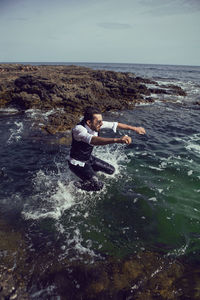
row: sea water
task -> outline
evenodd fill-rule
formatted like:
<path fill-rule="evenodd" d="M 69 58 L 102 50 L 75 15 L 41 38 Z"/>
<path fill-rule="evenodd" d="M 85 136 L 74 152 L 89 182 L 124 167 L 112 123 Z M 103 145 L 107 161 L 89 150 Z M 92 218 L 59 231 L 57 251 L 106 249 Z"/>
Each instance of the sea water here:
<path fill-rule="evenodd" d="M 135 126 L 143 126 L 146 130 L 146 135 L 139 135 L 134 132 L 118 130 L 117 134 L 104 130 L 101 134 L 106 137 L 121 136 L 128 133 L 132 138 L 132 145 L 112 145 L 95 147 L 94 155 L 110 163 L 115 167 L 116 171 L 112 176 L 103 174 L 98 175 L 105 183 L 103 190 L 99 192 L 87 192 L 76 189 L 73 184 L 76 178 L 69 170 L 67 160 L 69 153 L 69 146 L 61 145 L 51 137 L 45 136 L 37 130 L 36 122 L 39 114 L 41 120 L 47 118 L 51 111 L 46 113 L 35 110 L 29 110 L 24 114 L 12 109 L 0 109 L 0 156 L 1 166 L 0 199 L 0 209 L 3 217 L 12 222 L 12 226 L 16 226 L 26 234 L 30 243 L 28 247 L 34 252 L 39 252 L 42 247 L 56 248 L 57 257 L 61 260 L 66 258 L 72 261 L 84 259 L 90 263 L 96 259 L 104 259 L 105 255 L 109 255 L 122 258 L 139 251 L 158 251 L 167 256 L 182 257 L 199 262 L 200 240 L 200 119 L 199 113 L 200 107 L 194 103 L 199 102 L 200 84 L 200 67 L 127 64 L 80 64 L 91 68 L 127 72 L 132 72 L 138 76 L 150 78 L 158 81 L 164 85 L 175 84 L 187 92 L 187 97 L 173 95 L 165 99 L 160 94 L 154 103 L 137 105 L 134 110 L 104 113 L 103 118 L 109 121 L 117 121 Z"/>

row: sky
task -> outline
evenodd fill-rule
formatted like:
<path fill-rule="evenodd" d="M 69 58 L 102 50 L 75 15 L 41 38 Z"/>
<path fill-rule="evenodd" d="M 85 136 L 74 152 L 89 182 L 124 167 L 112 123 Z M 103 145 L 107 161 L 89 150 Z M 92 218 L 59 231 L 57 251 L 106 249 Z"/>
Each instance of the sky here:
<path fill-rule="evenodd" d="M 200 65 L 200 0 L 0 0 L 0 62 L 93 62 L 116 63 L 171 64 L 178 65 Z"/>

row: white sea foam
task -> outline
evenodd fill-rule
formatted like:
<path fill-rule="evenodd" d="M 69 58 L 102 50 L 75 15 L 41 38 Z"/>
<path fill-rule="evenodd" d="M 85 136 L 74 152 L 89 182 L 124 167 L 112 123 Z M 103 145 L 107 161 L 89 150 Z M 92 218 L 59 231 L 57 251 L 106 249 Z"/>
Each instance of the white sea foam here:
<path fill-rule="evenodd" d="M 90 249 L 92 245 L 92 241 L 90 240 L 87 241 L 87 247 L 85 247 L 82 245 L 83 239 L 80 231 L 77 227 L 74 231 L 73 236 L 73 238 L 68 240 L 68 246 L 73 245 L 73 249 L 77 250 L 80 254 L 91 254 L 89 255 L 93 256 L 95 255 L 94 251 Z"/>
<path fill-rule="evenodd" d="M 58 174 L 45 174 L 45 172 L 41 170 L 38 172 L 33 180 L 34 189 L 33 192 L 35 193 L 32 197 L 31 201 L 27 201 L 23 213 L 24 218 L 29 219 L 37 219 L 50 217 L 56 219 L 56 220 L 60 219 L 64 212 L 74 206 L 80 203 L 84 204 L 92 199 L 92 203 L 95 204 L 95 201 L 98 200 L 101 195 L 105 193 L 107 188 L 106 183 L 102 191 L 96 192 L 88 192 L 75 188 L 74 183 L 73 185 L 74 180 L 78 180 L 68 169 L 62 174 L 59 168 L 59 163 L 58 166 Z M 101 174 L 99 175 L 108 178 L 113 179 L 118 176 L 121 172 L 123 162 L 128 160 L 128 159 L 124 151 L 124 145 L 117 145 L 117 147 L 100 147 L 95 149 L 94 154 L 101 159 L 106 161 L 114 166 L 116 170 L 113 175 Z"/>
<path fill-rule="evenodd" d="M 114 177 L 120 174 L 122 167 L 123 169 L 124 163 L 125 163 L 129 162 L 129 158 L 127 156 L 125 152 L 126 145 L 122 145 L 118 144 L 119 145 L 106 146 L 102 147 L 100 146 L 95 148 L 94 153 L 94 155 L 105 161 L 109 163 L 115 167 L 115 173 L 112 175 L 105 175 L 108 177 Z"/>
<path fill-rule="evenodd" d="M 38 109 L 30 109 L 26 110 L 26 114 L 33 119 L 37 119 L 39 118 L 44 120 L 48 120 L 48 117 L 53 114 L 59 111 L 63 111 L 62 107 L 57 109 L 52 109 L 47 111 L 43 111 Z"/>
<path fill-rule="evenodd" d="M 28 109 L 27 111 L 26 109 L 26 114 L 31 117 L 33 118 L 39 115 L 41 112 L 39 109 Z"/>
<path fill-rule="evenodd" d="M 48 285 L 48 287 L 44 289 L 42 289 L 38 291 L 31 294 L 31 298 L 34 299 L 42 299 L 44 296 L 47 297 L 47 295 L 51 298 L 52 293 L 56 290 L 56 286 L 54 285 Z M 55 298 L 59 299 L 58 297 Z"/>
<path fill-rule="evenodd" d="M 200 154 L 200 145 L 195 144 L 191 143 L 190 144 L 186 146 L 186 149 L 190 151 L 193 151 L 199 154 Z"/>
<path fill-rule="evenodd" d="M 200 154 L 200 134 L 198 133 L 199 134 L 194 134 L 190 136 L 188 136 L 181 138 L 175 138 L 175 140 L 180 141 L 184 144 L 185 148 L 186 149 L 190 152 L 192 152 L 196 154 Z"/>
<path fill-rule="evenodd" d="M 175 254 L 176 258 L 178 255 L 178 257 L 184 255 L 185 255 L 186 252 L 189 245 L 189 242 L 179 248 L 171 251 L 166 255 L 169 256 L 174 256 Z"/>
<path fill-rule="evenodd" d="M 19 112 L 17 109 L 11 108 L 0 108 L 0 113 L 6 114 L 7 115 L 11 114 L 15 114 Z"/>
<path fill-rule="evenodd" d="M 153 93 L 151 93 L 151 97 L 156 98 L 160 99 L 159 98 L 161 97 L 157 94 Z"/>
<path fill-rule="evenodd" d="M 159 165 L 159 168 L 164 169 L 165 169 L 169 166 L 181 166 L 181 165 L 183 161 L 183 160 L 179 155 L 175 156 L 176 155 L 172 155 L 168 157 L 167 158 L 163 157 L 160 158 L 161 162 Z M 188 159 L 187 162 L 188 164 Z M 178 167 L 177 170 L 179 169 Z"/>
<path fill-rule="evenodd" d="M 157 198 L 156 197 L 152 197 L 147 200 L 154 202 L 157 202 Z"/>
<path fill-rule="evenodd" d="M 33 183 L 35 188 L 36 189 L 32 191 L 36 193 L 32 197 L 26 204 L 22 213 L 25 219 L 32 219 L 49 218 L 47 217 L 53 218 L 57 220 L 62 216 L 63 212 L 71 207 L 76 203 L 75 199 L 73 195 L 74 186 L 72 181 L 69 181 L 69 173 L 67 177 L 66 184 L 58 178 L 56 181 L 56 174 L 55 177 L 50 174 L 49 175 L 40 170 L 35 178 Z"/>
<path fill-rule="evenodd" d="M 17 142 L 21 139 L 21 135 L 23 130 L 23 124 L 24 123 L 20 122 L 15 121 L 14 123 L 15 127 L 10 129 L 10 132 L 11 134 L 7 142 L 9 143 L 9 144 L 13 142 Z"/>
<path fill-rule="evenodd" d="M 152 169 L 160 171 L 164 170 L 163 169 L 158 167 L 150 166 L 149 164 L 149 168 Z"/>
<path fill-rule="evenodd" d="M 136 103 L 135 106 L 138 107 L 146 106 L 153 105 L 156 103 L 154 102 L 143 102 L 139 103 Z"/>
<path fill-rule="evenodd" d="M 188 172 L 188 176 L 191 176 L 193 174 L 193 170 L 189 170 Z"/>

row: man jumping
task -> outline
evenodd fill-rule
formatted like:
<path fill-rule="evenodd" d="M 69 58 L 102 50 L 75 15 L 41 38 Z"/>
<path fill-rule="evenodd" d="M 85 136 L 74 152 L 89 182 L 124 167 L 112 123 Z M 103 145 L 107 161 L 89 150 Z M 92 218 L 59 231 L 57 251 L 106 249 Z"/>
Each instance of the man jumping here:
<path fill-rule="evenodd" d="M 100 137 L 99 134 L 100 129 L 112 129 L 115 133 L 118 128 L 120 129 L 136 131 L 139 134 L 145 134 L 145 129 L 141 127 L 135 127 L 117 122 L 111 122 L 103 121 L 101 112 L 97 108 L 89 107 L 85 111 L 83 120 L 72 129 L 72 143 L 70 152 L 69 165 L 70 170 L 83 181 L 76 183 L 76 186 L 84 190 L 91 191 L 98 191 L 103 188 L 103 184 L 96 175 L 96 172 L 99 171 L 104 172 L 108 174 L 113 174 L 115 170 L 113 166 L 106 162 L 92 155 L 92 151 L 94 146 L 111 144 L 117 143 L 126 144 L 131 144 L 131 137 L 126 135 L 122 137 L 118 138 L 108 138 Z"/>

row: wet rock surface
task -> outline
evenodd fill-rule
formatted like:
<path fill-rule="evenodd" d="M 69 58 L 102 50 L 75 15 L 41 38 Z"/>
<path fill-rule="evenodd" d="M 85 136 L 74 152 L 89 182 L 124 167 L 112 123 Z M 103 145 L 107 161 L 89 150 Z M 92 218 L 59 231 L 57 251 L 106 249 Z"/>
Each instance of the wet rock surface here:
<path fill-rule="evenodd" d="M 164 259 L 158 254 L 149 252 L 145 252 L 123 260 L 115 260 L 109 257 L 108 261 L 94 264 L 89 266 L 80 265 L 70 267 L 71 272 L 70 275 L 63 272 L 60 272 L 58 276 L 61 278 L 65 278 L 68 283 L 68 288 L 73 299 L 155 299 L 156 296 L 159 299 L 175 299 L 178 294 L 175 288 L 176 280 L 182 276 L 184 269 L 182 265 L 177 262 L 173 262 L 168 259 Z M 56 285 L 64 299 L 66 292 L 61 279 Z M 76 278 L 74 283 L 69 277 Z"/>
<path fill-rule="evenodd" d="M 30 109 L 39 109 L 43 111 L 55 110 L 49 117 L 48 122 L 44 124 L 43 129 L 52 134 L 70 129 L 78 121 L 84 110 L 88 106 L 92 106 L 99 107 L 102 112 L 112 110 L 118 110 L 134 108 L 135 104 L 140 103 L 153 102 L 154 100 L 151 94 L 176 95 L 186 96 L 186 94 L 180 87 L 172 85 L 166 86 L 161 86 L 156 82 L 149 79 L 134 76 L 134 74 L 100 70 L 93 70 L 85 67 L 71 66 L 33 66 L 13 64 L 2 64 L 0 67 L 0 108 L 13 107 L 23 111 Z M 148 87 L 147 85 L 153 85 L 153 87 Z"/>
<path fill-rule="evenodd" d="M 191 263 L 187 264 L 185 257 L 177 259 L 157 252 L 144 251 L 122 258 L 111 256 L 106 256 L 102 259 L 96 258 L 91 262 L 88 254 L 82 255 L 77 258 L 72 260 L 68 257 L 60 256 L 59 247 L 57 249 L 56 245 L 51 244 L 51 251 L 49 251 L 49 245 L 43 242 L 41 247 L 37 248 L 36 252 L 32 246 L 33 240 L 27 240 L 26 235 L 17 228 L 13 229 L 12 224 L 7 222 L 0 215 L 0 300 L 17 299 L 46 299 L 79 300 L 77 299 L 90 300 L 96 299 L 103 300 L 112 299 L 117 300 L 130 299 L 147 300 L 161 299 L 166 300 L 172 299 L 183 300 L 187 299 L 196 300 L 200 299 L 200 265 Z"/>
<path fill-rule="evenodd" d="M 29 299 L 29 296 L 27 292 L 27 286 L 28 282 L 27 278 L 28 274 L 26 267 L 26 247 L 25 242 L 22 235 L 17 231 L 12 229 L 12 227 L 0 218 L 0 299 L 4 299 L 8 300 L 15 299 L 23 299 L 21 300 Z"/>
<path fill-rule="evenodd" d="M 61 300 L 96 299 L 102 300 L 113 299 L 119 300 L 128 299 L 148 300 L 159 299 L 167 300 L 172 299 L 199 299 L 200 293 L 200 267 L 197 265 L 187 265 L 184 260 L 167 257 L 161 253 L 156 252 L 144 251 L 129 256 L 122 259 L 115 257 L 107 256 L 102 260 L 97 259 L 91 263 L 89 257 L 80 257 L 80 260 L 72 260 L 65 258 L 59 258 L 56 248 L 52 247 L 52 251 L 50 253 L 47 245 L 38 251 L 30 251 L 29 247 L 22 233 L 14 229 L 1 218 L 0 221 L 0 233 L 1 237 L 0 242 L 0 299 L 63 299 Z"/>

